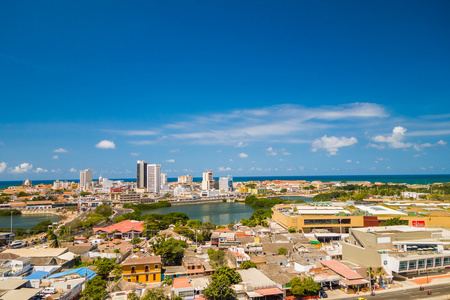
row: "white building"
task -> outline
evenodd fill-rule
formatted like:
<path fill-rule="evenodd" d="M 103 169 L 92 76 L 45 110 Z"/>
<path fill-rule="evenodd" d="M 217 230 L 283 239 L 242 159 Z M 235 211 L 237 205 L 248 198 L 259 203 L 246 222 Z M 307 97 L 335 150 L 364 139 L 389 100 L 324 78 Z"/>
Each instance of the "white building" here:
<path fill-rule="evenodd" d="M 203 175 L 202 186 L 202 190 L 209 190 L 213 188 L 214 188 L 214 183 L 215 181 L 213 177 L 213 172 L 212 170 L 208 172 L 204 172 Z"/>
<path fill-rule="evenodd" d="M 137 163 L 137 188 L 142 189 L 147 187 L 147 162 L 142 160 L 138 160 Z"/>
<path fill-rule="evenodd" d="M 161 186 L 163 186 L 167 185 L 167 174 L 165 173 L 161 173 Z"/>
<path fill-rule="evenodd" d="M 192 184 L 193 182 L 193 177 L 190 175 L 182 175 L 184 176 L 179 176 L 178 179 L 178 183 L 188 184 Z"/>
<path fill-rule="evenodd" d="M 233 178 L 230 176 L 226 176 L 228 177 L 220 177 L 219 180 L 219 191 L 228 192 L 232 192 L 233 190 Z"/>
<path fill-rule="evenodd" d="M 159 164 L 148 164 L 147 167 L 147 191 L 151 193 L 154 193 L 159 194 L 161 187 L 161 165 Z"/>
<path fill-rule="evenodd" d="M 92 170 L 88 168 L 89 169 L 83 170 L 85 171 L 80 171 L 80 190 L 82 190 L 84 191 L 89 189 L 92 185 Z"/>

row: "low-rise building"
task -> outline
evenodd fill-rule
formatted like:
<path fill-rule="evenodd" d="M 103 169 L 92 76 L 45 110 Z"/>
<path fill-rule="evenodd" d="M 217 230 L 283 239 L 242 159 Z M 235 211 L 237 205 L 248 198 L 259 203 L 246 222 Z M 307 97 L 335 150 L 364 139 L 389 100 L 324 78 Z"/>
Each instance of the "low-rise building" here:
<path fill-rule="evenodd" d="M 157 256 L 145 256 L 141 254 L 137 254 L 131 256 L 125 260 L 122 264 L 123 275 L 122 276 L 125 280 L 129 282 L 142 283 L 161 283 L 161 272 L 162 268 L 161 263 L 161 257 Z"/>

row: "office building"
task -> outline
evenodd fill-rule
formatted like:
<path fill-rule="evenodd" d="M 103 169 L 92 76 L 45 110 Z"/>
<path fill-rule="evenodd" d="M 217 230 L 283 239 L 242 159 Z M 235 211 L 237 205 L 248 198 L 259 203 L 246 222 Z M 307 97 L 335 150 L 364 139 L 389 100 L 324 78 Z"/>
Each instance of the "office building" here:
<path fill-rule="evenodd" d="M 137 188 L 142 189 L 147 187 L 147 162 L 142 160 L 138 160 L 137 163 Z"/>
<path fill-rule="evenodd" d="M 178 179 L 178 183 L 188 184 L 192 184 L 193 182 L 193 177 L 190 175 L 182 175 L 184 176 L 179 176 Z"/>
<path fill-rule="evenodd" d="M 230 176 L 226 176 L 228 177 L 220 177 L 219 180 L 219 190 L 225 192 L 232 192 L 233 190 L 233 178 Z"/>
<path fill-rule="evenodd" d="M 202 190 L 209 190 L 214 188 L 214 184 L 215 180 L 213 178 L 213 172 L 212 170 L 208 172 L 204 172 L 203 175 L 202 186 Z"/>
<path fill-rule="evenodd" d="M 87 169 L 83 171 L 80 171 L 80 190 L 82 190 L 84 191 L 89 189 L 92 185 L 92 171 L 91 169 Z"/>
<path fill-rule="evenodd" d="M 159 164 L 147 164 L 147 191 L 151 193 L 154 193 L 159 194 L 159 193 L 161 189 L 161 165 Z"/>
<path fill-rule="evenodd" d="M 167 174 L 165 173 L 161 173 L 161 186 L 163 186 L 167 185 Z"/>

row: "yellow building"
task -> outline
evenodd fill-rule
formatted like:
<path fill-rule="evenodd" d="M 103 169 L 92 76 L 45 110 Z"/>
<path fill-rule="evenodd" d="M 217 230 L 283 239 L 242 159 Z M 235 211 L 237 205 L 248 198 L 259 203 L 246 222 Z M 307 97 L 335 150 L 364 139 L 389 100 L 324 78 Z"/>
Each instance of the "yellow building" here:
<path fill-rule="evenodd" d="M 156 283 L 161 282 L 161 258 L 158 256 L 144 256 L 139 254 L 137 255 L 133 255 L 127 259 L 122 263 L 123 278 L 128 282 L 151 283 Z"/>

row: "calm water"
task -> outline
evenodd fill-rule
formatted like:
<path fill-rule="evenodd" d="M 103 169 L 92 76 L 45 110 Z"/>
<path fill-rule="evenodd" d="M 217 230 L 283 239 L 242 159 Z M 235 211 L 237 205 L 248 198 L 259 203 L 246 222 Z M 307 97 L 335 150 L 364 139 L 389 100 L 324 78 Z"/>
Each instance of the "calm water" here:
<path fill-rule="evenodd" d="M 244 218 L 249 218 L 255 210 L 245 204 L 222 202 L 220 203 L 210 203 L 173 206 L 154 210 L 144 211 L 143 214 L 166 214 L 172 212 L 182 212 L 189 216 L 190 219 L 197 219 L 203 222 L 209 221 L 214 224 L 219 225 L 223 225 L 238 221 Z"/>
<path fill-rule="evenodd" d="M 17 228 L 18 227 L 26 229 L 29 229 L 36 225 L 40 222 L 45 220 L 49 220 L 53 222 L 57 222 L 57 216 L 52 214 L 45 214 L 40 215 L 21 215 L 13 216 L 13 228 Z M 11 227 L 11 217 L 9 216 L 0 216 L 0 228 L 6 229 Z"/>

